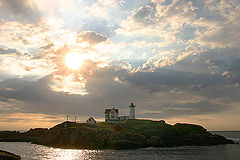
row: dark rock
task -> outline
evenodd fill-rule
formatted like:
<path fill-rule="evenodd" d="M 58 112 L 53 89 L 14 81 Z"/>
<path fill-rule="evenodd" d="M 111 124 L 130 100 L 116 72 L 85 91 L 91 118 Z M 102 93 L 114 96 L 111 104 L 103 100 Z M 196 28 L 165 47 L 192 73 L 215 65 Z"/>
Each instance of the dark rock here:
<path fill-rule="evenodd" d="M 0 160 L 21 160 L 21 157 L 18 155 L 16 155 L 12 153 L 6 151 L 0 150 Z"/>

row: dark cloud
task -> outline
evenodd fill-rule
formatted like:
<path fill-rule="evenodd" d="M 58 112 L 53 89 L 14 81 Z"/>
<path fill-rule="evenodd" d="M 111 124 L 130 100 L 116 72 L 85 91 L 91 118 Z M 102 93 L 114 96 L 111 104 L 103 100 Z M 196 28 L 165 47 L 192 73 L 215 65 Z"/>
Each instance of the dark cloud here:
<path fill-rule="evenodd" d="M 239 102 L 240 88 L 240 76 L 238 72 L 240 67 L 238 51 L 234 49 L 227 49 L 223 50 L 214 50 L 195 55 L 190 55 L 170 66 L 157 68 L 152 72 L 147 71 L 129 72 L 128 70 L 120 69 L 112 64 L 112 67 L 98 68 L 95 63 L 91 61 L 87 62 L 81 72 L 84 76 L 85 84 L 85 88 L 88 93 L 87 95 L 79 95 L 53 91 L 50 86 L 53 85 L 51 75 L 35 81 L 31 81 L 19 78 L 9 79 L 0 82 L 0 97 L 2 102 L 10 100 L 14 100 L 22 104 L 16 105 L 20 108 L 17 112 L 43 113 L 51 115 L 62 114 L 78 114 L 82 116 L 93 116 L 103 118 L 103 112 L 105 108 L 115 106 L 119 107 L 122 114 L 128 114 L 128 104 L 132 101 L 137 103 L 137 117 L 159 118 L 164 118 L 182 116 L 198 115 L 223 112 L 229 108 L 229 102 Z M 62 62 L 61 55 L 69 48 L 65 47 L 58 51 L 56 62 Z M 227 76 L 223 74 L 227 69 L 233 76 Z M 213 73 L 211 66 L 216 66 L 217 71 Z M 59 70 L 57 75 L 64 76 L 63 71 Z M 233 58 L 227 58 L 226 53 Z M 52 48 L 50 45 L 45 48 Z"/>
<path fill-rule="evenodd" d="M 8 54 L 12 54 L 21 55 L 21 52 L 16 49 L 9 48 L 2 46 L 0 46 L 0 55 Z"/>
<path fill-rule="evenodd" d="M 112 105 L 128 105 L 127 96 L 121 96 L 126 93 L 120 93 L 124 91 L 119 91 L 120 88 L 117 83 L 112 82 L 110 85 L 108 81 L 102 81 L 97 84 L 98 83 L 94 83 L 93 89 L 89 89 L 90 93 L 87 95 L 82 96 L 80 95 L 74 95 L 61 92 L 55 92 L 49 87 L 51 83 L 50 77 L 46 77 L 37 81 L 29 81 L 22 79 L 9 79 L 2 82 L 0 84 L 2 86 L 0 92 L 0 97 L 4 99 L 13 99 L 23 103 L 20 107 L 20 112 L 40 113 L 53 114 L 68 114 L 91 115 L 99 117 L 103 117 L 104 108 L 109 107 Z M 103 78 L 96 76 L 98 77 L 92 77 L 88 85 L 93 83 L 90 82 L 98 81 Z M 101 88 L 107 86 L 107 85 L 112 87 L 112 90 L 106 90 L 101 91 Z M 107 73 L 106 71 L 105 75 L 110 79 L 111 72 Z M 103 86 L 97 86 L 99 83 Z M 121 101 L 123 103 L 117 103 Z M 122 99 L 126 98 L 125 101 Z M 96 92 L 93 91 L 96 89 Z M 112 95 L 111 97 L 108 95 Z"/>
<path fill-rule="evenodd" d="M 23 112 L 53 114 L 77 114 L 83 116 L 87 116 L 91 115 L 99 118 L 103 118 L 103 112 L 105 108 L 115 106 L 119 107 L 121 111 L 121 114 L 128 114 L 128 104 L 132 101 L 137 102 L 137 107 L 138 117 L 165 118 L 186 115 L 197 115 L 222 112 L 227 109 L 227 103 L 226 105 L 214 103 L 207 100 L 193 102 L 192 97 L 205 97 L 206 100 L 210 94 L 214 95 L 217 88 L 214 83 L 220 77 L 214 78 L 209 82 L 207 82 L 210 75 L 196 74 L 189 74 L 181 72 L 164 70 L 163 72 L 141 73 L 129 73 L 125 70 L 117 70 L 113 68 L 96 69 L 94 73 L 88 76 L 85 87 L 88 93 L 87 95 L 76 95 L 53 91 L 50 87 L 51 83 L 51 77 L 46 77 L 36 81 L 29 81 L 22 79 L 9 79 L 0 83 L 1 87 L 0 96 L 5 99 L 14 99 L 23 103 L 19 111 Z M 208 87 L 204 87 L 197 89 L 189 87 L 190 86 L 205 80 Z M 224 89 L 225 94 L 231 93 L 234 91 Z M 114 80 L 118 76 L 120 81 Z M 184 98 L 186 103 L 181 103 Z M 175 92 L 169 92 L 175 89 Z M 209 92 L 208 88 L 212 89 Z M 204 91 L 208 93 L 205 95 Z"/>
<path fill-rule="evenodd" d="M 166 57 L 165 61 L 170 62 L 172 65 L 161 66 L 163 67 L 154 66 L 155 62 L 158 62 L 158 58 L 150 64 L 153 66 L 146 64 L 150 67 L 154 68 L 154 72 L 150 72 L 148 67 L 147 70 L 139 71 L 129 77 L 125 78 L 133 85 L 144 89 L 149 92 L 155 92 L 168 91 L 176 88 L 180 90 L 187 90 L 196 93 L 209 99 L 216 98 L 227 97 L 236 100 L 239 96 L 239 88 L 240 76 L 239 72 L 240 68 L 240 57 L 239 48 L 226 48 L 224 49 L 212 49 L 194 54 L 190 54 L 182 59 L 173 62 L 172 64 L 171 60 L 172 60 L 171 56 Z M 178 58 L 172 58 L 177 60 Z"/>
<path fill-rule="evenodd" d="M 41 18 L 39 11 L 36 8 L 36 6 L 33 6 L 30 2 L 29 0 L 1 0 L 2 6 L 1 4 L 0 11 L 0 15 L 7 19 L 5 20 L 15 20 L 19 21 L 23 23 L 36 23 L 40 22 Z"/>
<path fill-rule="evenodd" d="M 147 112 L 139 115 L 139 116 L 147 118 L 151 117 L 156 118 L 160 117 L 162 118 L 177 117 L 186 116 L 197 115 L 206 114 L 215 113 L 223 111 L 230 109 L 229 107 L 223 105 L 217 104 L 212 103 L 208 101 L 199 101 L 201 102 L 191 103 L 185 103 L 177 104 L 171 105 L 173 104 L 163 105 L 157 108 L 161 110 L 158 112 L 157 111 L 154 113 L 150 112 L 150 113 Z"/>
<path fill-rule="evenodd" d="M 222 77 L 218 75 L 214 75 L 205 73 L 200 73 L 188 72 L 171 70 L 161 69 L 157 69 L 153 72 L 136 72 L 135 74 L 131 74 L 126 80 L 133 85 L 133 86 L 142 88 L 151 93 L 152 92 L 158 92 L 175 88 L 183 88 L 187 89 L 188 88 L 192 85 L 200 85 L 206 87 L 210 86 L 214 84 L 223 82 L 224 81 Z"/>
<path fill-rule="evenodd" d="M 81 32 L 81 33 L 77 35 L 77 42 L 87 42 L 91 44 L 95 44 L 103 42 L 107 40 L 107 37 L 104 36 L 100 34 L 93 31 L 85 31 Z"/>
<path fill-rule="evenodd" d="M 40 47 L 40 49 L 47 50 L 51 49 L 54 45 L 51 41 L 50 43 L 44 46 Z"/>
<path fill-rule="evenodd" d="M 7 98 L 1 97 L 0 98 L 0 102 L 9 102 L 9 100 Z"/>

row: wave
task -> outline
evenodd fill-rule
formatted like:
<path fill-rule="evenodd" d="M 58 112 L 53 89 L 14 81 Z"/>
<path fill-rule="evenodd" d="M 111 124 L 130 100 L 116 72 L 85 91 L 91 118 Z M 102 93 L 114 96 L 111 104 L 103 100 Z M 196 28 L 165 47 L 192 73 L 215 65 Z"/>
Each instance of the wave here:
<path fill-rule="evenodd" d="M 233 141 L 238 142 L 240 141 L 240 138 L 233 138 L 227 137 L 227 139 L 229 139 Z"/>

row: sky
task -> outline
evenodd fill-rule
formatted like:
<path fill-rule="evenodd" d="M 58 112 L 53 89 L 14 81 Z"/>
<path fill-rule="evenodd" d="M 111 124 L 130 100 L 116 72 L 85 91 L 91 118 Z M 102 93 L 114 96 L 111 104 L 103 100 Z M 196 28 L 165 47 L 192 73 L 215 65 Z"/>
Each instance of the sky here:
<path fill-rule="evenodd" d="M 209 130 L 240 130 L 240 98 L 240 0 L 234 0 L 136 0 L 14 0 L 0 0 L 0 130 L 26 130 L 30 128 L 45 127 L 51 127 L 66 120 L 66 115 L 70 115 L 70 120 L 85 121 L 89 116 L 93 116 L 97 121 L 104 121 L 104 110 L 108 108 L 117 107 L 121 115 L 128 115 L 130 102 L 136 103 L 136 117 L 144 119 L 165 120 L 168 124 L 187 123 L 199 124 Z"/>

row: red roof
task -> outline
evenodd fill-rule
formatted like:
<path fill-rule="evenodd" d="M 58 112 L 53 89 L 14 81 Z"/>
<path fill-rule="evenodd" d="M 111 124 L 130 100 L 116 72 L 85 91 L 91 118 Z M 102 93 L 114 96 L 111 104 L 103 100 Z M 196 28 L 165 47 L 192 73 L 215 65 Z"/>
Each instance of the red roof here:
<path fill-rule="evenodd" d="M 118 109 L 113 108 L 111 109 L 105 109 L 105 114 L 108 114 L 111 110 L 115 110 L 116 113 L 118 113 Z"/>
<path fill-rule="evenodd" d="M 115 131 L 119 131 L 122 130 L 122 126 L 121 128 L 120 124 L 116 124 L 115 127 Z"/>

